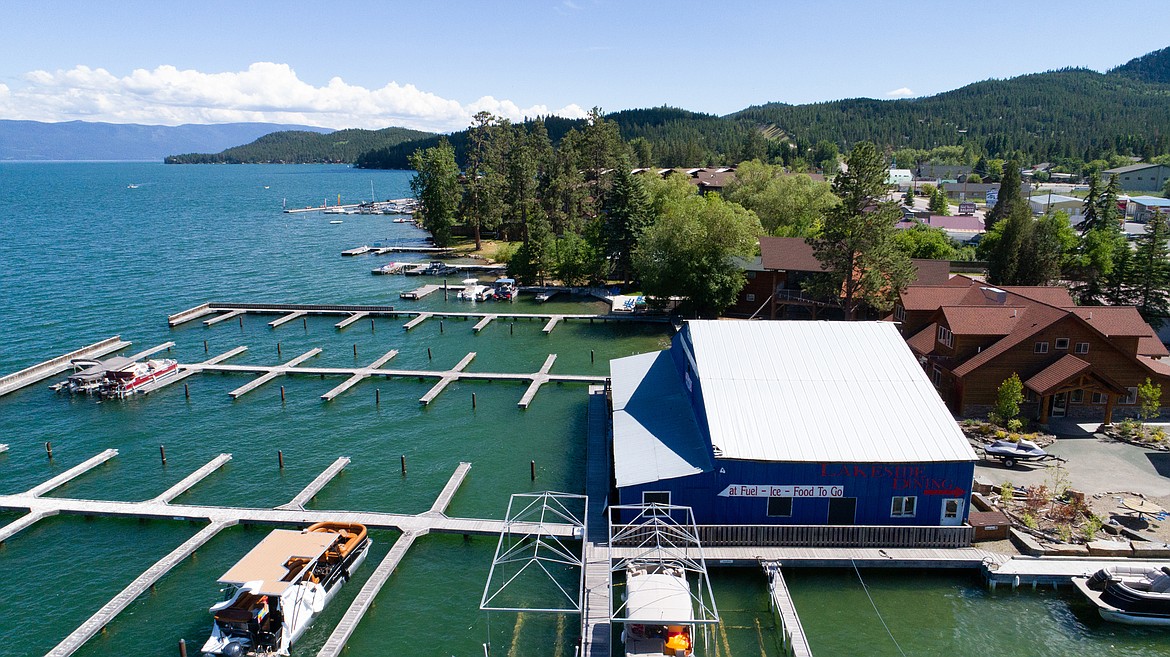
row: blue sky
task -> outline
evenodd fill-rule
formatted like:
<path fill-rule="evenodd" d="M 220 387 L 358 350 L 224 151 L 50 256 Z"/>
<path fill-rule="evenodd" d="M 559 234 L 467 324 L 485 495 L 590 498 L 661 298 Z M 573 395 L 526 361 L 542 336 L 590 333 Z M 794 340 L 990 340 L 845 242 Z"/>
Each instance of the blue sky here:
<path fill-rule="evenodd" d="M 595 104 L 607 110 L 668 105 L 720 115 L 770 101 L 798 103 L 862 96 L 880 98 L 933 94 L 980 80 L 1076 65 L 1103 70 L 1170 44 L 1165 27 L 1165 0 L 1044 3 L 989 1 L 955 3 L 774 0 L 770 2 L 591 0 L 488 2 L 131 2 L 61 2 L 41 0 L 0 4 L 0 118 L 57 121 L 74 119 L 167 124 L 262 120 L 339 127 L 405 126 L 436 130 L 458 130 L 480 108 L 513 118 L 552 112 L 576 117 Z"/>

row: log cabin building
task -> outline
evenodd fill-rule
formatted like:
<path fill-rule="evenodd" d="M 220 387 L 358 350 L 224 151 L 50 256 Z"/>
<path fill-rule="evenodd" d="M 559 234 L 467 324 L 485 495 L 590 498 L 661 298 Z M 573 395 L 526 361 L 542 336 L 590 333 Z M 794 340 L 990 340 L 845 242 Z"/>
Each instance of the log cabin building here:
<path fill-rule="evenodd" d="M 1162 386 L 1162 408 L 1170 406 L 1170 352 L 1133 306 L 1076 306 L 1065 288 L 1057 287 L 995 287 L 965 276 L 954 276 L 944 285 L 912 285 L 903 293 L 890 319 L 900 323 L 903 336 L 952 412 L 962 416 L 981 416 L 993 409 L 1000 384 L 1016 372 L 1023 383 L 1025 395 L 1024 415 L 1046 424 L 1051 417 L 1074 417 L 1111 423 L 1114 419 L 1138 415 L 1137 387 L 1148 378 Z"/>

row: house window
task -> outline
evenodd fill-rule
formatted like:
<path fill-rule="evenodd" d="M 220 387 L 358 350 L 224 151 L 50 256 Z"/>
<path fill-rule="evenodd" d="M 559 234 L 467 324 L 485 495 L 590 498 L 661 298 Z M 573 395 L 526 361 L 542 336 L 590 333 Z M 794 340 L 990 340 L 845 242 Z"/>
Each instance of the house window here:
<path fill-rule="evenodd" d="M 1049 352 L 1049 344 L 1047 341 L 1035 343 L 1034 352 L 1040 354 L 1044 354 Z"/>
<path fill-rule="evenodd" d="M 939 325 L 938 330 L 937 341 L 949 347 L 953 346 L 953 335 L 950 329 Z"/>
<path fill-rule="evenodd" d="M 756 278 L 757 272 L 753 271 L 747 271 L 746 274 L 747 279 L 751 280 Z"/>
<path fill-rule="evenodd" d="M 903 322 L 905 319 L 905 308 L 900 304 L 896 304 L 894 311 L 894 316 L 896 321 Z"/>
<path fill-rule="evenodd" d="M 642 502 L 645 507 L 652 504 L 670 506 L 670 491 L 644 491 L 642 494 Z M 647 513 L 647 515 L 667 515 L 670 513 L 664 509 L 662 510 L 657 510 Z"/>
<path fill-rule="evenodd" d="M 891 509 L 891 517 L 914 517 L 916 510 L 916 496 L 897 496 L 892 498 Z"/>
<path fill-rule="evenodd" d="M 1078 342 L 1075 347 L 1075 354 L 1084 354 L 1088 353 L 1089 349 L 1089 342 Z"/>
<path fill-rule="evenodd" d="M 754 294 L 747 294 L 746 297 L 746 301 L 751 302 L 755 302 L 756 298 Z"/>
<path fill-rule="evenodd" d="M 1084 391 L 1083 389 L 1079 389 L 1072 391 L 1070 401 L 1075 404 L 1079 404 L 1083 403 Z"/>
<path fill-rule="evenodd" d="M 1057 338 L 1055 341 L 1055 350 L 1068 350 L 1070 342 L 1069 338 Z"/>
<path fill-rule="evenodd" d="M 1092 403 L 1096 405 L 1105 404 L 1107 401 L 1107 396 L 1103 393 L 1097 392 L 1092 393 Z"/>
<path fill-rule="evenodd" d="M 1138 391 L 1137 387 L 1127 387 L 1128 392 L 1127 396 L 1120 401 L 1120 404 L 1127 405 L 1132 405 L 1137 403 Z"/>
<path fill-rule="evenodd" d="M 931 378 L 934 385 L 937 389 L 941 389 L 942 377 L 942 371 L 938 366 L 934 366 L 932 372 Z"/>
<path fill-rule="evenodd" d="M 793 498 L 789 497 L 768 497 L 767 514 L 770 517 L 791 517 L 792 513 L 792 506 Z"/>

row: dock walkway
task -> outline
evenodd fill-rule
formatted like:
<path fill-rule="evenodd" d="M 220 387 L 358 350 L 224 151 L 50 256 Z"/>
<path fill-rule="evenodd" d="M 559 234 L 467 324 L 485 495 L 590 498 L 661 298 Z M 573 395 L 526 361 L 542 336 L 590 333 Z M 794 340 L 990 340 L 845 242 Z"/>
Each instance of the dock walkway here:
<path fill-rule="evenodd" d="M 799 617 L 780 568 L 780 564 L 776 562 L 764 562 L 762 565 L 767 576 L 771 599 L 771 604 L 781 622 L 782 626 L 778 629 L 782 634 L 783 643 L 787 649 L 787 653 L 793 657 L 812 657 L 812 652 Z"/>
<path fill-rule="evenodd" d="M 129 346 L 130 342 L 121 340 L 119 335 L 107 339 L 73 351 L 21 370 L 11 374 L 0 377 L 0 397 L 70 369 L 72 360 L 82 358 L 99 358 Z"/>
<path fill-rule="evenodd" d="M 604 386 L 589 386 L 586 476 L 587 512 L 586 541 L 584 547 L 584 584 L 581 623 L 582 656 L 587 657 L 609 657 L 612 636 L 611 563 L 608 547 L 609 531 L 606 509 L 609 489 L 608 404 Z"/>
<path fill-rule="evenodd" d="M 314 348 L 287 362 L 283 365 L 272 368 L 256 379 L 242 386 L 233 390 L 228 393 L 233 399 L 238 398 L 247 393 L 280 376 L 287 374 L 290 370 L 306 360 L 315 356 L 322 352 L 322 348 Z"/>
<path fill-rule="evenodd" d="M 350 459 L 346 457 L 340 457 L 320 474 L 304 489 L 288 503 L 277 507 L 279 509 L 304 510 L 304 504 L 308 502 L 344 468 L 350 463 Z"/>
<path fill-rule="evenodd" d="M 232 459 L 231 454 L 219 454 L 218 456 L 168 489 L 151 501 L 159 503 L 167 504 L 217 470 Z"/>
<path fill-rule="evenodd" d="M 1057 585 L 1070 583 L 1071 579 L 1075 577 L 1090 576 L 1099 570 L 1111 565 L 1122 565 L 1157 569 L 1167 564 L 1164 560 L 1148 560 L 1120 557 L 1037 557 L 1015 556 L 984 564 L 984 573 L 991 587 L 1002 584 L 1014 587 L 1030 584 L 1034 586 L 1045 584 Z"/>

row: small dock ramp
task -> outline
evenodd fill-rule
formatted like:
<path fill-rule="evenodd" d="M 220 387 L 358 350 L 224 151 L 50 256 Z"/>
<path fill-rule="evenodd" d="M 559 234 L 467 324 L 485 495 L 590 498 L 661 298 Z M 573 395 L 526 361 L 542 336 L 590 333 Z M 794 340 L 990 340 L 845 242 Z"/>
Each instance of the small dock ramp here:
<path fill-rule="evenodd" d="M 780 568 L 780 562 L 765 561 L 761 564 L 768 579 L 768 583 L 771 599 L 771 606 L 781 625 L 782 638 L 785 654 L 794 657 L 812 657 L 812 652 L 810 648 L 800 620 Z"/>

